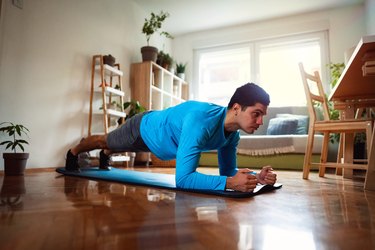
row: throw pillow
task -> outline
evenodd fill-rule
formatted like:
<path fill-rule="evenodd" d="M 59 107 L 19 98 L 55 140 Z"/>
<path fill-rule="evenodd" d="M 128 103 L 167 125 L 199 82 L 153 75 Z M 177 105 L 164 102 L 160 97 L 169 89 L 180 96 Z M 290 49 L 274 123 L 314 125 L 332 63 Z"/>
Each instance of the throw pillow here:
<path fill-rule="evenodd" d="M 285 114 L 284 114 L 277 114 L 276 117 L 290 118 L 297 119 L 298 123 L 296 131 L 295 135 L 296 134 L 306 134 L 308 133 L 309 117 L 306 115 Z"/>
<path fill-rule="evenodd" d="M 297 127 L 298 123 L 298 120 L 293 118 L 286 118 L 281 117 L 277 118 L 274 118 L 270 119 L 269 124 L 267 130 L 267 135 L 276 135 L 295 134 L 296 132 Z"/>

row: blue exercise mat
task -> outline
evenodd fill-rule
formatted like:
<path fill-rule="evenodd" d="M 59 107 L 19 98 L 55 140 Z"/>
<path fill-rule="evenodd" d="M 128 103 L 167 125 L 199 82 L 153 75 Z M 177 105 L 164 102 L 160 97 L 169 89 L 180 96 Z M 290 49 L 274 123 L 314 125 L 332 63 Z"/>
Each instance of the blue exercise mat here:
<path fill-rule="evenodd" d="M 189 192 L 201 193 L 221 196 L 237 198 L 242 198 L 251 197 L 263 193 L 277 189 L 281 188 L 283 186 L 277 182 L 275 185 L 258 185 L 256 189 L 252 192 L 248 192 L 212 190 L 203 190 L 187 189 L 177 188 L 175 182 L 175 175 L 169 174 L 134 171 L 114 168 L 112 167 L 110 171 L 105 170 L 101 170 L 98 168 L 81 168 L 81 172 L 66 171 L 64 167 L 56 168 L 56 172 L 64 175 L 80 177 L 98 180 L 102 180 L 126 184 L 131 184 L 154 187 L 159 188 L 163 188 Z"/>

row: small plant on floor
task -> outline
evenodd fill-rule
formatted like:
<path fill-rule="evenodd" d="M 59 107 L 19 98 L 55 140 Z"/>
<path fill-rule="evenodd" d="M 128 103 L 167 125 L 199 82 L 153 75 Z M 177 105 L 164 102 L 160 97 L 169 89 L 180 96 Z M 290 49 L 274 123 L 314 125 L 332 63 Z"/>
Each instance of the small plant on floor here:
<path fill-rule="evenodd" d="M 0 145 L 6 145 L 6 149 L 10 148 L 10 149 L 14 151 L 14 153 L 17 153 L 17 147 L 21 149 L 23 153 L 24 152 L 24 148 L 23 144 L 29 144 L 26 140 L 22 139 L 18 139 L 16 136 L 21 137 L 24 135 L 28 135 L 29 130 L 24 126 L 20 124 L 15 124 L 11 122 L 1 122 L 0 126 L 3 125 L 4 126 L 0 127 L 0 132 L 6 133 L 9 137 L 13 138 L 10 140 L 6 140 L 1 142 Z"/>
<path fill-rule="evenodd" d="M 146 108 L 142 106 L 139 102 L 140 101 L 132 100 L 127 102 L 126 101 L 123 105 L 125 111 L 126 110 L 128 109 L 127 116 L 127 118 L 131 118 L 133 116 L 137 114 L 142 113 L 147 110 L 146 109 Z"/>

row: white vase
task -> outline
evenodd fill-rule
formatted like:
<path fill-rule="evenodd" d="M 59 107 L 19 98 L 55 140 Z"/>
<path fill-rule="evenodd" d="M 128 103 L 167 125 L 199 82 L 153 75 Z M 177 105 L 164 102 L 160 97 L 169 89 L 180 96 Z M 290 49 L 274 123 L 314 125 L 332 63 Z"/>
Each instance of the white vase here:
<path fill-rule="evenodd" d="M 177 76 L 183 80 L 185 80 L 185 73 L 177 73 Z"/>

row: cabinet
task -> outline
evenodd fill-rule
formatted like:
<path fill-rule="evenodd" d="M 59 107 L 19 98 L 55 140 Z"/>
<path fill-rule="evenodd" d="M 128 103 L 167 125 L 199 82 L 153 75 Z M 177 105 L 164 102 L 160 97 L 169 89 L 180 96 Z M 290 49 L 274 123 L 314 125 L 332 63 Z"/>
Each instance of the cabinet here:
<path fill-rule="evenodd" d="M 122 90 L 122 81 L 123 73 L 120 69 L 120 64 L 115 64 L 113 67 L 104 63 L 102 55 L 95 55 L 92 60 L 91 79 L 90 104 L 89 116 L 88 133 L 89 136 L 93 134 L 107 134 L 110 130 L 111 127 L 116 127 L 118 118 L 124 119 L 126 115 L 123 108 L 123 101 L 124 93 Z"/>
<path fill-rule="evenodd" d="M 131 85 L 131 93 L 132 99 L 139 101 L 142 106 L 149 110 L 161 110 L 181 103 L 188 99 L 188 85 L 185 81 L 153 62 L 149 61 L 148 62 L 136 63 L 131 65 L 130 79 Z"/>

